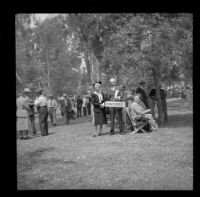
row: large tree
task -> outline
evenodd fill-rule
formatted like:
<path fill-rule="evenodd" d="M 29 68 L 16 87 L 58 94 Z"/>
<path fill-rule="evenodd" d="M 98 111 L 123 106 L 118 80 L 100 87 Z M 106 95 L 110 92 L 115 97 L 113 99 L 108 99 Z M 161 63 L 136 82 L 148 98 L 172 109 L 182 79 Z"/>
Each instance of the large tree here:
<path fill-rule="evenodd" d="M 137 74 L 137 69 L 139 68 L 141 77 L 145 77 L 145 76 L 144 72 L 149 74 L 146 77 L 153 77 L 154 82 L 156 89 L 156 95 L 158 103 L 159 122 L 163 122 L 163 116 L 159 88 L 159 83 L 166 80 L 167 78 L 176 80 L 180 77 L 180 73 L 189 73 L 191 79 L 192 63 L 192 16 L 189 14 L 178 14 L 174 15 L 160 14 L 136 14 L 128 17 L 123 15 L 118 20 L 117 31 L 114 31 L 109 37 L 105 39 L 107 44 L 105 44 L 103 52 L 102 64 L 103 68 L 112 74 L 116 75 L 121 80 L 122 76 L 130 76 L 131 70 Z"/>

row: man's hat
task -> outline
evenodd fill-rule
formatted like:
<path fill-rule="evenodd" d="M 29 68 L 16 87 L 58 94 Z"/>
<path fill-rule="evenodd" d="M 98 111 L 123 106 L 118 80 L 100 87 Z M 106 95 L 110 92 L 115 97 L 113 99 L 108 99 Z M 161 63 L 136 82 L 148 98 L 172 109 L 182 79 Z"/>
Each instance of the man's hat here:
<path fill-rule="evenodd" d="M 95 87 L 100 87 L 101 85 L 101 83 L 97 82 L 96 82 L 94 86 Z"/>

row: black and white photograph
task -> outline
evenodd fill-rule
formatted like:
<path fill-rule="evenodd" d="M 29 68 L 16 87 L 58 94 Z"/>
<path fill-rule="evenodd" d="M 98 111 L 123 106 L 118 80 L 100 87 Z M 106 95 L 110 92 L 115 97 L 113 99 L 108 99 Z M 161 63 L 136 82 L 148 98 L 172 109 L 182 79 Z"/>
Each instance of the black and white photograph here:
<path fill-rule="evenodd" d="M 16 13 L 15 18 L 15 43 L 16 101 L 16 152 L 17 164 L 16 168 L 17 190 L 155 190 L 188 190 L 193 191 L 193 73 L 193 13 L 170 13 L 160 12 L 150 13 L 130 12 L 128 13 Z"/>

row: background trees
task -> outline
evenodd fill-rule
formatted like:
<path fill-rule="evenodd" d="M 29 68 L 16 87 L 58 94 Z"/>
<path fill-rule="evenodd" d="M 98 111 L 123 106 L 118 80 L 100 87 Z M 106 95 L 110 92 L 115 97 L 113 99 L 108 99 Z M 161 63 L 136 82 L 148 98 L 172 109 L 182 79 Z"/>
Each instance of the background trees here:
<path fill-rule="evenodd" d="M 16 72 L 17 88 L 22 88 L 24 84 L 33 87 L 41 87 L 45 89 L 47 93 L 52 93 L 58 96 L 64 92 L 71 94 L 78 94 L 87 93 L 88 88 L 97 80 L 102 80 L 104 86 L 107 84 L 110 77 L 116 77 L 119 83 L 123 83 L 130 89 L 137 86 L 140 80 L 144 79 L 149 86 L 155 85 L 157 94 L 159 117 L 159 121 L 162 122 L 162 107 L 160 104 L 160 97 L 158 85 L 161 82 L 168 85 L 175 83 L 181 83 L 186 85 L 192 82 L 193 53 L 192 34 L 193 29 L 192 22 L 192 14 L 182 13 L 171 14 L 165 13 L 146 13 L 120 14 L 116 13 L 108 14 L 97 14 L 59 14 L 53 17 L 48 17 L 42 21 L 37 21 L 34 14 L 20 14 L 16 15 Z"/>

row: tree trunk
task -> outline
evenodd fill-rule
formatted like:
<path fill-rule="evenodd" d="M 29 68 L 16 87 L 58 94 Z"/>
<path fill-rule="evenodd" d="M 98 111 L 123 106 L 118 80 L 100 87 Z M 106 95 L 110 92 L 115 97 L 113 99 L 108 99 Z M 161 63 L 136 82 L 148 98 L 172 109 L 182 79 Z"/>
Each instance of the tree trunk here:
<path fill-rule="evenodd" d="M 87 69 L 88 79 L 89 84 L 93 84 L 93 82 L 91 78 L 91 65 L 89 59 L 89 55 L 88 50 L 86 45 L 84 48 L 84 54 L 86 66 Z"/>
<path fill-rule="evenodd" d="M 50 69 L 49 56 L 48 50 L 46 51 L 47 63 L 47 70 L 48 68 L 47 73 L 47 79 L 48 89 L 48 93 L 52 92 L 51 91 L 50 80 Z"/>
<path fill-rule="evenodd" d="M 158 124 L 160 124 L 164 122 L 163 110 L 162 107 L 160 93 L 159 81 L 159 77 L 158 66 L 157 65 L 153 65 L 156 66 L 152 69 L 155 86 L 156 92 L 156 98 L 158 110 Z"/>

